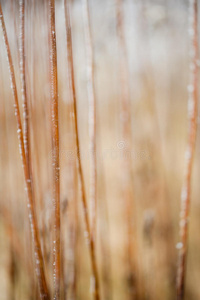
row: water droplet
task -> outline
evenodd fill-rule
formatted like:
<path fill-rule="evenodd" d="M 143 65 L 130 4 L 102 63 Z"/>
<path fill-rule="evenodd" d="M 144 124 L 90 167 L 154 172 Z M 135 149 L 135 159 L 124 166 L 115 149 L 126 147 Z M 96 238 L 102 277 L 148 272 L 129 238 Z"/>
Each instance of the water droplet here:
<path fill-rule="evenodd" d="M 176 244 L 176 249 L 181 249 L 183 246 L 183 244 L 184 243 L 180 242 Z"/>

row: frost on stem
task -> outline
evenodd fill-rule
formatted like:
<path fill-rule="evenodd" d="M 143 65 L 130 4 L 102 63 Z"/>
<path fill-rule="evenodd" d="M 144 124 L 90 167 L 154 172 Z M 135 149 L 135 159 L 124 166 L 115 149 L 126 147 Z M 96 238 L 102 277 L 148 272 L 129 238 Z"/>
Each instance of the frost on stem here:
<path fill-rule="evenodd" d="M 52 147 L 52 159 L 53 181 L 53 203 L 54 215 L 53 238 L 53 268 L 54 290 L 54 300 L 60 300 L 60 278 L 61 274 L 60 259 L 60 176 L 59 153 L 59 134 L 58 111 L 58 93 L 57 70 L 57 57 L 56 42 L 55 19 L 55 0 L 49 0 L 48 4 L 49 6 L 49 56 L 50 78 L 50 87 L 51 109 L 51 125 Z"/>
<path fill-rule="evenodd" d="M 28 107 L 27 99 L 26 80 L 25 58 L 25 0 L 19 0 L 19 17 L 20 21 L 19 26 L 19 49 L 20 69 L 21 88 L 23 112 L 24 133 L 24 143 L 25 151 L 29 173 L 29 177 L 31 177 L 30 162 L 30 154 L 29 133 L 29 122 L 28 118 L 29 114 Z"/>

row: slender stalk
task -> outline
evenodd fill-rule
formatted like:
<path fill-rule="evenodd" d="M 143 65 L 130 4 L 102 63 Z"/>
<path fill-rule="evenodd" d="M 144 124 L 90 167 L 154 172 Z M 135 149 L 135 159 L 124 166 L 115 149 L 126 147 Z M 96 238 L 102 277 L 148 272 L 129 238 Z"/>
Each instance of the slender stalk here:
<path fill-rule="evenodd" d="M 18 42 L 19 50 L 18 54 L 19 56 L 20 73 L 21 85 L 22 100 L 23 112 L 23 120 L 24 146 L 26 158 L 26 164 L 27 162 L 29 180 L 31 185 L 32 191 L 32 196 L 34 200 L 35 198 L 33 180 L 32 172 L 31 159 L 30 137 L 30 125 L 29 108 L 28 103 L 26 77 L 27 71 L 26 65 L 27 63 L 25 53 L 25 17 L 26 13 L 25 6 L 25 0 L 19 0 L 19 44 Z M 34 281 L 31 281 L 31 288 L 34 289 Z M 27 236 L 31 235 L 29 231 L 26 232 Z M 43 255 L 43 262 L 44 260 L 44 253 Z M 42 248 L 42 242 L 41 244 L 41 250 Z M 31 244 L 30 242 L 30 246 L 31 248 Z"/>
<path fill-rule="evenodd" d="M 49 25 L 50 51 L 50 86 L 51 108 L 51 119 L 52 141 L 52 155 L 53 177 L 53 198 L 54 214 L 53 251 L 53 266 L 54 288 L 54 299 L 56 300 L 60 299 L 60 281 L 61 277 L 60 256 L 60 178 L 59 155 L 59 134 L 58 111 L 58 93 L 57 70 L 57 60 L 56 43 L 55 20 L 55 0 L 49 0 L 49 19 L 50 27 Z"/>
<path fill-rule="evenodd" d="M 17 12 L 15 11 L 18 10 L 18 6 L 16 10 L 16 7 L 17 1 L 13 0 L 11 0 L 10 5 L 11 7 L 10 8 L 14 22 L 14 29 L 15 37 L 14 37 L 16 41 L 15 42 L 17 46 L 17 49 L 19 49 L 18 31 L 18 29 L 16 20 L 17 18 L 15 17 L 19 15 L 15 13 Z M 18 56 L 17 58 L 19 59 L 19 52 L 17 52 L 17 56 Z"/>
<path fill-rule="evenodd" d="M 114 299 L 113 298 L 112 273 L 112 262 L 110 234 L 110 224 L 108 216 L 108 206 L 106 194 L 105 170 L 105 168 L 103 160 L 100 161 L 100 162 L 99 179 L 101 183 L 101 190 L 99 196 L 99 207 L 101 219 L 100 224 L 100 238 L 101 242 L 102 272 L 102 276 L 104 285 L 103 287 L 104 295 L 105 299 L 110 300 Z"/>
<path fill-rule="evenodd" d="M 91 236 L 95 242 L 96 232 L 96 223 L 97 205 L 96 192 L 97 180 L 96 157 L 96 102 L 94 82 L 94 60 L 92 43 L 92 39 L 90 22 L 89 9 L 88 0 L 82 0 L 83 13 L 83 17 L 85 37 L 86 53 L 87 77 L 87 89 L 88 93 L 89 111 L 89 147 L 91 155 L 90 172 L 90 193 L 89 202 L 91 206 Z"/>
<path fill-rule="evenodd" d="M 65 292 L 68 292 L 68 296 L 71 300 L 75 300 L 77 297 L 77 285 L 78 255 L 77 251 L 78 249 L 78 230 L 79 226 L 78 219 L 78 195 L 77 191 L 78 177 L 75 157 L 71 158 L 73 159 L 69 159 L 68 166 L 69 177 L 68 180 L 68 186 L 69 202 L 70 204 L 68 217 L 69 221 L 69 239 L 68 254 L 69 252 L 68 259 L 68 266 L 66 272 L 68 275 L 68 283 L 66 279 Z M 75 132 L 73 112 L 74 112 L 73 105 L 73 98 L 71 88 L 70 91 L 69 114 L 69 123 L 70 137 L 68 141 L 69 148 L 74 154 L 75 144 Z M 70 76 L 68 69 L 68 80 Z"/>
<path fill-rule="evenodd" d="M 116 0 L 117 33 L 120 57 L 119 61 L 120 65 L 120 74 L 121 94 L 120 98 L 121 114 L 121 132 L 123 140 L 122 147 L 124 151 L 128 153 L 128 157 L 124 156 L 122 163 L 123 172 L 122 173 L 122 191 L 125 203 L 125 212 L 127 236 L 127 242 L 126 246 L 127 256 L 127 270 L 128 272 L 127 281 L 129 289 L 129 296 L 131 300 L 137 298 L 137 284 L 136 279 L 137 272 L 136 259 L 137 245 L 136 226 L 135 221 L 136 213 L 133 209 L 133 201 L 132 180 L 132 163 L 130 155 L 131 151 L 132 134 L 131 131 L 131 112 L 130 93 L 129 78 L 128 61 L 125 42 L 124 29 L 124 20 L 122 11 L 123 9 L 122 0 Z M 134 225 L 132 220 L 133 218 L 133 212 L 134 214 Z"/>
<path fill-rule="evenodd" d="M 21 87 L 23 105 L 24 133 L 24 145 L 27 163 L 27 168 L 28 166 L 30 180 L 31 180 L 30 157 L 30 149 L 29 128 L 29 113 L 27 99 L 26 78 L 25 79 L 26 74 L 25 63 L 25 0 L 19 0 L 19 11 L 20 9 L 19 18 L 20 22 L 19 41 L 19 51 L 20 67 Z"/>
<path fill-rule="evenodd" d="M 78 128 L 77 107 L 74 74 L 73 60 L 72 43 L 71 29 L 70 10 L 70 4 L 69 0 L 64 0 L 65 8 L 66 29 L 67 39 L 68 61 L 69 74 L 70 86 L 72 91 L 73 99 L 73 104 L 75 131 L 76 143 L 77 165 L 80 182 L 80 188 L 82 204 L 83 204 L 84 218 L 86 229 L 86 238 L 89 246 L 89 250 L 92 268 L 93 282 L 93 286 L 92 290 L 93 298 L 96 300 L 100 300 L 99 287 L 99 281 L 97 267 L 95 251 L 94 246 L 94 241 L 91 237 L 90 225 L 89 220 L 88 209 L 85 191 L 84 179 L 81 160 L 80 153 L 80 148 Z"/>
<path fill-rule="evenodd" d="M 75 300 L 77 297 L 77 277 L 78 263 L 77 259 L 78 241 L 79 226 L 78 219 L 78 204 L 77 202 L 78 198 L 77 187 L 78 181 L 76 160 L 74 156 L 73 158 L 68 160 L 68 186 L 69 204 L 71 204 L 69 208 L 69 229 L 68 264 L 65 276 L 65 294 L 68 299 L 68 296 L 71 300 Z M 70 51 L 67 51 L 67 74 L 69 95 L 68 116 L 68 124 L 70 133 L 68 142 L 68 147 L 73 154 L 76 147 L 76 138 L 74 122 L 74 113 L 73 94 L 71 80 L 71 72 L 70 68 L 71 64 L 71 60 Z M 66 13 L 69 17 L 68 18 L 68 22 L 70 23 L 70 0 L 68 1 L 66 9 L 67 9 Z"/>
<path fill-rule="evenodd" d="M 3 33 L 3 35 L 6 51 L 11 82 L 11 87 L 13 95 L 14 101 L 15 114 L 17 122 L 17 128 L 19 144 L 19 148 L 21 157 L 24 174 L 25 182 L 25 189 L 27 193 L 27 204 L 28 208 L 29 220 L 32 236 L 34 251 L 35 264 L 36 274 L 39 286 L 40 298 L 43 299 L 49 299 L 48 291 L 44 271 L 44 267 L 41 249 L 37 222 L 35 210 L 35 206 L 32 192 L 32 188 L 29 176 L 29 170 L 26 158 L 24 143 L 19 107 L 17 90 L 15 76 L 13 64 L 9 44 L 5 25 L 1 3 L 0 5 L 0 22 Z"/>
<path fill-rule="evenodd" d="M 189 15 L 190 23 L 189 27 L 190 39 L 190 82 L 188 88 L 189 95 L 188 100 L 189 126 L 188 138 L 188 142 L 185 155 L 185 167 L 184 180 L 182 188 L 181 200 L 180 223 L 179 222 L 180 238 L 180 243 L 178 243 L 179 249 L 178 257 L 177 278 L 177 284 L 176 288 L 177 296 L 177 300 L 181 300 L 184 298 L 184 294 L 186 271 L 186 262 L 188 247 L 187 245 L 188 241 L 188 227 L 190 207 L 191 187 L 191 181 L 193 162 L 195 150 L 197 127 L 198 98 L 198 67 L 197 63 L 198 57 L 198 5 L 197 0 L 189 0 Z"/>

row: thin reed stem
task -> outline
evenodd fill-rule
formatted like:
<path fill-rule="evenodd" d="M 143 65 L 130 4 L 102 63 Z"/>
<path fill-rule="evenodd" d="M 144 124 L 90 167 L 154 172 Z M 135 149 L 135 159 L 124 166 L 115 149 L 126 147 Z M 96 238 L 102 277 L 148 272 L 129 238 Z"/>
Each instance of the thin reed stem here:
<path fill-rule="evenodd" d="M 112 260 L 111 249 L 110 228 L 110 224 L 108 216 L 108 206 L 106 194 L 107 194 L 105 176 L 105 166 L 103 160 L 104 159 L 101 159 L 100 164 L 99 179 L 101 183 L 101 190 L 99 194 L 99 207 L 101 219 L 100 224 L 100 233 L 101 247 L 102 267 L 103 289 L 105 299 L 110 300 L 114 299 L 113 298 L 113 294 L 112 275 Z"/>
<path fill-rule="evenodd" d="M 138 295 L 137 286 L 137 275 L 138 271 L 137 266 L 137 247 L 136 224 L 136 212 L 133 208 L 132 174 L 132 160 L 129 154 L 127 158 L 125 155 L 122 161 L 122 166 L 123 170 L 122 175 L 122 193 L 124 198 L 125 204 L 125 212 L 127 236 L 126 250 L 127 252 L 127 269 L 128 273 L 127 280 L 129 291 L 129 296 L 131 300 L 137 299 Z M 124 151 L 127 151 L 127 153 L 131 153 L 132 134 L 131 127 L 131 110 L 129 78 L 128 60 L 124 32 L 123 4 L 122 0 L 116 0 L 117 33 L 119 49 L 120 79 L 121 90 L 120 101 L 120 119 L 122 140 L 122 147 Z M 133 222 L 133 213 L 134 215 L 134 225 Z"/>
<path fill-rule="evenodd" d="M 49 299 L 49 296 L 45 277 L 44 270 L 44 266 L 39 237 L 38 227 L 37 222 L 35 210 L 35 205 L 33 197 L 32 188 L 29 176 L 29 170 L 26 158 L 24 143 L 20 113 L 19 107 L 17 90 L 14 69 L 11 54 L 10 48 L 7 35 L 1 4 L 0 5 L 0 22 L 3 33 L 3 35 L 6 51 L 11 82 L 11 87 L 13 95 L 14 101 L 15 114 L 17 122 L 17 128 L 20 152 L 24 174 L 25 184 L 25 189 L 27 193 L 27 204 L 28 208 L 29 220 L 32 236 L 34 251 L 35 264 L 36 274 L 39 286 L 40 298 L 43 299 Z"/>
<path fill-rule="evenodd" d="M 85 35 L 86 55 L 87 77 L 87 87 L 89 107 L 88 117 L 89 125 L 89 148 L 91 156 L 90 169 L 90 188 L 89 201 L 91 209 L 91 238 L 95 240 L 96 235 L 97 203 L 96 195 L 97 183 L 97 178 L 96 155 L 96 102 L 94 82 L 94 59 L 92 41 L 91 29 L 90 22 L 89 9 L 88 0 L 82 0 L 83 14 L 84 29 Z"/>
<path fill-rule="evenodd" d="M 89 245 L 89 252 L 91 261 L 92 269 L 93 280 L 92 285 L 92 290 L 93 298 L 96 300 L 100 300 L 99 285 L 99 281 L 97 267 L 95 251 L 94 246 L 94 241 L 91 237 L 90 225 L 89 220 L 88 209 L 85 190 L 84 179 L 81 160 L 80 153 L 80 148 L 78 128 L 77 105 L 74 75 L 73 59 L 72 44 L 71 28 L 70 11 L 70 4 L 69 0 L 64 0 L 65 8 L 66 31 L 67 39 L 68 61 L 69 74 L 69 78 L 70 82 L 69 83 L 72 91 L 73 99 L 74 120 L 75 128 L 76 145 L 77 165 L 80 183 L 81 200 L 83 205 L 84 219 L 86 228 L 86 238 Z"/>
<path fill-rule="evenodd" d="M 188 228 L 190 207 L 191 187 L 191 180 L 193 164 L 195 149 L 197 129 L 198 98 L 198 66 L 197 62 L 198 58 L 198 5 L 197 0 L 189 0 L 189 19 L 190 49 L 190 80 L 188 88 L 189 97 L 188 98 L 189 129 L 188 136 L 188 142 L 185 155 L 185 167 L 184 180 L 182 188 L 181 199 L 180 221 L 179 225 L 180 235 L 180 243 L 178 243 L 179 252 L 178 255 L 177 280 L 176 293 L 177 291 L 177 300 L 182 300 L 184 297 L 185 284 L 186 270 L 186 265 L 188 246 Z"/>
<path fill-rule="evenodd" d="M 26 81 L 25 56 L 25 0 L 19 0 L 19 11 L 20 9 L 19 17 L 20 21 L 19 40 L 19 50 L 20 68 L 21 86 L 22 98 L 23 106 L 24 132 L 24 145 L 27 163 L 27 166 L 29 170 L 29 175 L 31 181 L 31 177 L 30 174 L 31 172 L 30 167 L 31 169 L 30 162 L 30 154 L 29 123 L 29 115 L 27 99 Z"/>
<path fill-rule="evenodd" d="M 20 69 L 21 89 L 22 98 L 23 114 L 23 126 L 24 147 L 26 158 L 26 164 L 27 162 L 29 180 L 31 185 L 33 199 L 35 199 L 33 180 L 32 172 L 31 159 L 30 135 L 30 121 L 29 110 L 27 93 L 26 74 L 26 68 L 27 62 L 25 54 L 25 17 L 26 13 L 25 6 L 25 0 L 19 0 L 19 40 L 18 44 L 19 52 L 18 51 Z M 34 288 L 34 282 L 35 281 L 31 280 L 31 285 L 34 290 L 35 286 Z M 27 231 L 26 235 L 29 236 L 31 232 Z M 44 253 L 43 256 L 43 262 L 45 265 L 44 258 Z M 42 248 L 42 241 L 41 243 L 41 250 Z"/>
<path fill-rule="evenodd" d="M 54 212 L 53 247 L 53 266 L 54 288 L 54 300 L 60 300 L 60 282 L 61 278 L 60 255 L 60 178 L 59 155 L 59 133 L 58 110 L 58 93 L 57 70 L 57 60 L 56 43 L 55 20 L 55 0 L 49 0 L 49 23 L 50 58 L 49 65 L 50 63 L 50 86 L 51 108 L 51 119 L 52 141 L 52 156 L 53 178 L 53 200 Z"/>
<path fill-rule="evenodd" d="M 65 291 L 66 297 L 70 297 L 71 300 L 75 300 L 77 297 L 77 281 L 78 259 L 77 253 L 78 247 L 78 233 L 79 229 L 78 214 L 78 196 L 77 189 L 78 179 L 76 159 L 72 159 L 68 161 L 69 175 L 70 173 L 69 180 L 68 192 L 70 199 L 71 205 L 69 223 L 69 234 L 70 244 L 68 248 L 68 251 L 70 255 L 70 259 L 67 268 L 66 267 L 68 276 L 66 276 L 65 285 Z M 68 146 L 72 152 L 76 147 L 76 137 L 74 119 L 74 114 L 73 93 L 71 79 L 71 56 L 70 51 L 67 51 L 67 74 L 69 93 L 69 101 L 68 110 L 69 122 L 70 138 L 68 142 Z M 66 21 L 69 24 L 68 29 L 70 24 L 71 0 L 64 4 L 68 6 L 65 7 Z M 68 40 L 67 47 L 70 46 Z"/>

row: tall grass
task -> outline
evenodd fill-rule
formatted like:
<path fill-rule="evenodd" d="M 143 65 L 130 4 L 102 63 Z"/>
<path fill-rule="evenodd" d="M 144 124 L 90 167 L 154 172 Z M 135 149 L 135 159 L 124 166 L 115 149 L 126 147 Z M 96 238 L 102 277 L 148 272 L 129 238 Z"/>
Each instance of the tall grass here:
<path fill-rule="evenodd" d="M 198 258 L 199 242 L 195 235 L 199 224 L 198 179 L 199 165 L 193 163 L 197 132 L 198 90 L 198 4 L 196 0 L 189 1 L 190 68 L 189 73 L 188 99 L 189 125 L 184 178 L 182 183 L 182 152 L 187 124 L 185 117 L 187 65 L 187 39 L 183 32 L 185 28 L 185 16 L 188 12 L 184 1 L 160 3 L 156 1 L 137 3 L 129 1 L 50 0 L 46 1 L 7 0 L 0 3 L 0 20 L 4 42 L 0 46 L 0 50 L 7 50 L 0 55 L 0 139 L 1 143 L 0 158 L 0 259 L 0 287 L 2 300 L 24 299 L 69 300 L 81 299 L 108 300 L 147 300 L 198 299 L 200 291 L 198 287 L 199 267 Z M 175 246 L 174 239 L 179 211 L 178 201 L 179 183 L 182 187 L 180 221 L 180 242 Z M 175 255 L 178 247 L 178 267 L 175 271 Z M 193 182 L 192 208 L 190 212 L 191 191 Z M 189 239 L 191 256 L 187 259 Z M 189 231 L 189 217 L 193 218 Z M 174 287 L 176 275 L 177 279 L 176 292 Z M 19 145 L 20 155 L 15 149 Z M 14 101 L 14 115 L 11 105 Z M 192 181 L 193 168 L 195 173 Z"/>
<path fill-rule="evenodd" d="M 44 271 L 44 266 L 40 243 L 39 236 L 37 221 L 36 216 L 33 196 L 31 182 L 29 174 L 29 170 L 25 151 L 21 119 L 18 100 L 18 96 L 12 59 L 8 39 L 4 19 L 2 8 L 0 3 L 0 20 L 6 51 L 10 75 L 12 94 L 13 92 L 15 114 L 17 123 L 17 129 L 18 135 L 19 147 L 22 163 L 23 170 L 24 172 L 25 188 L 27 195 L 27 204 L 28 208 L 29 220 L 32 236 L 34 252 L 36 273 L 39 287 L 40 297 L 42 299 L 49 299 L 48 291 Z"/>

